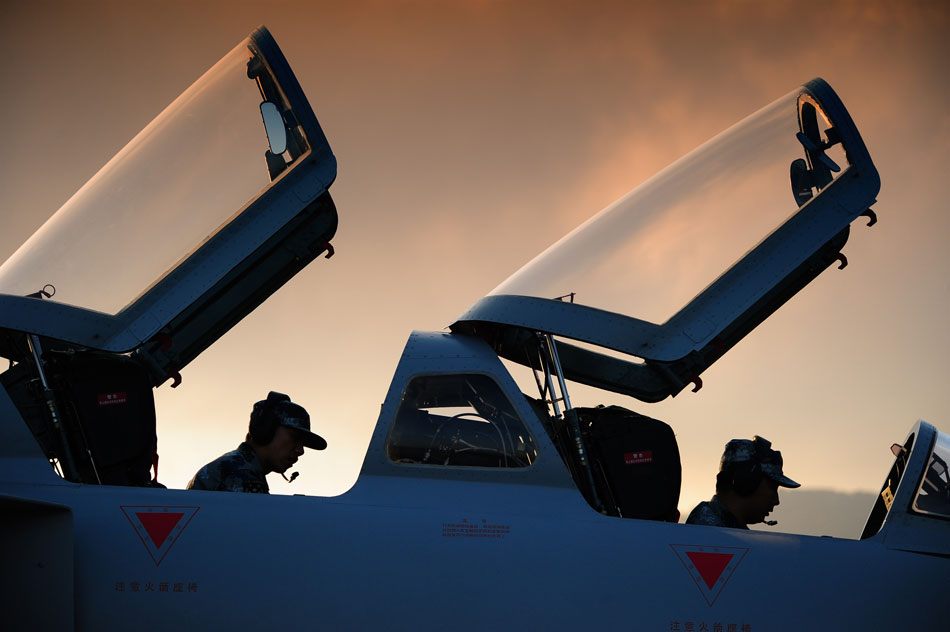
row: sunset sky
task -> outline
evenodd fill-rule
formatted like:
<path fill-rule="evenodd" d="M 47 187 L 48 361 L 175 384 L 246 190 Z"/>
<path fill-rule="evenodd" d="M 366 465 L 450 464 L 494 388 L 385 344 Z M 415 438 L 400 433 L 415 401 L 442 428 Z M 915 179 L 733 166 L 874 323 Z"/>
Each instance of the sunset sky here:
<path fill-rule="evenodd" d="M 269 28 L 286 55 L 319 118 L 340 165 L 332 193 L 341 217 L 334 259 L 315 262 L 183 371 L 183 385 L 156 390 L 162 482 L 182 488 L 199 467 L 242 441 L 251 404 L 272 389 L 288 393 L 308 409 L 330 449 L 303 457 L 294 486 L 272 481 L 274 492 L 335 495 L 352 486 L 403 345 L 412 329 L 439 330 L 558 238 L 700 143 L 815 76 L 827 79 L 848 107 L 882 176 L 877 227 L 856 223 L 845 252 L 851 264 L 843 271 L 829 270 L 704 374 L 704 389 L 653 406 L 576 387 L 575 404 L 617 403 L 669 422 L 677 433 L 684 465 L 683 513 L 711 493 L 723 444 L 730 438 L 762 434 L 785 454 L 786 473 L 809 489 L 877 492 L 892 458 L 888 450 L 921 418 L 950 431 L 950 335 L 945 325 L 950 299 L 946 182 L 950 160 L 950 6 L 945 2 L 824 1 L 770 2 L 372 2 L 113 2 L 107 1 L 13 3 L 4 7 L 0 115 L 6 151 L 0 156 L 1 260 L 5 258 L 178 94 L 261 23 Z"/>

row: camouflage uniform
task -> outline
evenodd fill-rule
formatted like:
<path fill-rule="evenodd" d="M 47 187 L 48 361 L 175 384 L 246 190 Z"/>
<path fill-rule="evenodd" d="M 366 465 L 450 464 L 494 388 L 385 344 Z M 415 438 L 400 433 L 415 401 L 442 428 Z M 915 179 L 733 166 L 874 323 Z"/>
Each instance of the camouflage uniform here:
<path fill-rule="evenodd" d="M 710 501 L 699 503 L 691 512 L 687 518 L 686 523 L 692 524 L 748 529 L 747 525 L 737 520 L 720 501 L 718 496 L 714 495 Z"/>
<path fill-rule="evenodd" d="M 242 442 L 236 450 L 227 453 L 201 468 L 189 483 L 187 489 L 218 491 L 261 493 L 268 494 L 269 490 L 262 464 L 254 451 L 248 443 Z"/>

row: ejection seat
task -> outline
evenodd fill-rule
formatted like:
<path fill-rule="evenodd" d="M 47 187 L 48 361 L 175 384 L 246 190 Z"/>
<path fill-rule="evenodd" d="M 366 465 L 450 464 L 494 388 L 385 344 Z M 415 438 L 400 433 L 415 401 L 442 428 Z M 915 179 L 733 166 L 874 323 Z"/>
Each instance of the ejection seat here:
<path fill-rule="evenodd" d="M 600 495 L 607 505 L 612 505 L 620 517 L 675 522 L 679 520 L 678 506 L 681 487 L 681 465 L 677 442 L 671 427 L 666 423 L 617 406 L 592 408 L 577 408 L 578 417 L 594 469 L 595 480 L 606 493 Z"/>
<path fill-rule="evenodd" d="M 48 459 L 59 461 L 66 479 L 81 483 L 136 486 L 157 486 L 157 450 L 156 417 L 151 378 L 143 366 L 128 356 L 87 350 L 47 350 L 44 354 L 44 374 L 55 397 L 54 404 L 64 432 L 57 432 L 53 426 L 43 390 L 31 362 L 21 362 L 0 376 Z M 155 467 L 155 478 L 149 472 Z M 64 436 L 68 445 L 63 447 Z"/>
<path fill-rule="evenodd" d="M 560 419 L 549 417 L 543 403 L 529 398 L 533 407 L 548 429 L 578 486 L 590 504 L 609 515 L 626 518 L 677 522 L 679 517 L 678 506 L 681 487 L 681 465 L 677 442 L 671 427 L 666 423 L 617 406 L 586 408 L 575 408 L 584 443 L 595 490 L 591 490 L 578 458 L 575 446 L 566 423 Z"/>

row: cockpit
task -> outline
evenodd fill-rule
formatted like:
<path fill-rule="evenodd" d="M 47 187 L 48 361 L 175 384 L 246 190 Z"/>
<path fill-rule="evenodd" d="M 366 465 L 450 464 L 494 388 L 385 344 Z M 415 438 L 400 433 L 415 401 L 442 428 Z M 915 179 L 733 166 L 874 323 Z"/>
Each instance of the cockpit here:
<path fill-rule="evenodd" d="M 891 546 L 921 552 L 948 554 L 948 548 L 944 538 L 930 527 L 932 520 L 947 521 L 950 517 L 950 475 L 947 470 L 950 456 L 950 436 L 923 422 L 919 422 L 903 443 L 896 443 L 891 446 L 894 462 L 883 484 L 861 535 L 862 540 L 878 536 L 887 521 L 899 522 L 900 528 L 884 535 Z"/>

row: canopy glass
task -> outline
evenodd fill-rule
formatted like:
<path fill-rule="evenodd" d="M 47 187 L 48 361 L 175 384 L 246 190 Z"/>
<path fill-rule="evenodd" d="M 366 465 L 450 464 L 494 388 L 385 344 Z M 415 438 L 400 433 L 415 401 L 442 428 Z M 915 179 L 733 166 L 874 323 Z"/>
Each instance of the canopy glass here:
<path fill-rule="evenodd" d="M 298 159 L 307 145 L 298 132 L 298 143 L 276 157 L 264 157 L 269 147 L 260 107 L 262 99 L 281 99 L 280 93 L 263 96 L 269 81 L 263 81 L 253 72 L 258 53 L 248 38 L 219 61 L 132 140 L 52 216 L 50 220 L 0 267 L 0 293 L 18 295 L 32 294 L 48 284 L 55 287 L 55 301 L 110 314 L 118 313 L 214 234 L 271 183 L 269 164 L 274 158 L 286 164 Z"/>
<path fill-rule="evenodd" d="M 799 209 L 790 184 L 790 165 L 806 153 L 797 135 L 800 131 L 798 109 L 803 94 L 797 89 L 738 123 L 656 175 L 571 232 L 490 292 L 564 300 L 663 324 L 720 273 L 754 247 L 768 233 Z M 827 152 L 842 169 L 831 175 L 839 176 L 848 164 L 839 143 Z M 831 128 L 831 123 L 819 112 L 820 130 Z"/>

